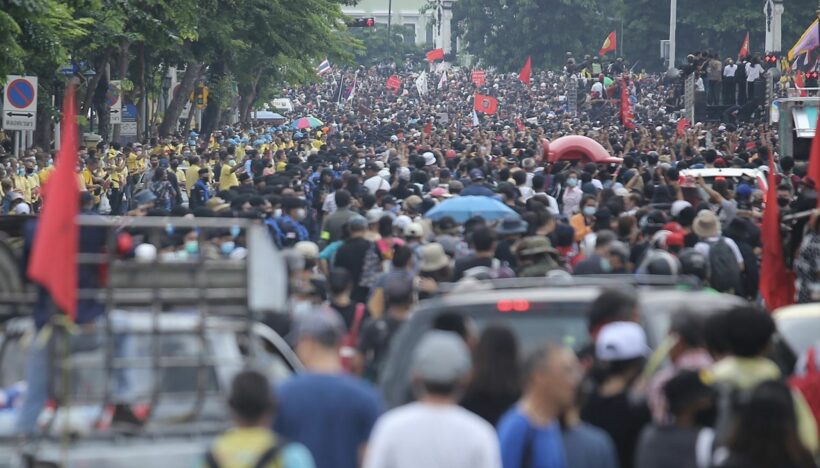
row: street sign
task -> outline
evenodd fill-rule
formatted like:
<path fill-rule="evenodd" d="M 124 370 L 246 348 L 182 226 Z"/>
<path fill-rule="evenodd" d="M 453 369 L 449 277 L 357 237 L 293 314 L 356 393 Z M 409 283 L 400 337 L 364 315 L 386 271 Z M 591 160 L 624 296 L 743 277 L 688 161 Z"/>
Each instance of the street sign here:
<path fill-rule="evenodd" d="M 122 120 L 120 134 L 122 136 L 137 136 L 137 119 L 138 115 L 136 106 L 133 104 L 124 104 L 122 107 Z"/>
<path fill-rule="evenodd" d="M 118 80 L 113 80 L 109 82 L 108 89 L 106 93 L 106 103 L 109 108 L 110 116 L 110 124 L 122 124 L 122 109 L 121 86 L 121 82 Z"/>
<path fill-rule="evenodd" d="M 33 131 L 36 127 L 37 93 L 37 76 L 29 76 L 7 75 L 7 84 L 4 91 L 4 101 L 2 122 L 4 130 L 20 130 Z"/>

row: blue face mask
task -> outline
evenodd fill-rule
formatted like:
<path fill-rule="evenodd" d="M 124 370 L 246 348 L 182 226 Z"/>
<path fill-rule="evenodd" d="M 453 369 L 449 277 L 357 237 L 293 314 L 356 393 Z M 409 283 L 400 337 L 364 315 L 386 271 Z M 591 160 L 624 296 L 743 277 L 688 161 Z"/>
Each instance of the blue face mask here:
<path fill-rule="evenodd" d="M 606 258 L 602 258 L 601 263 L 601 267 L 603 271 L 607 273 L 612 271 L 612 267 L 610 261 Z"/>
<path fill-rule="evenodd" d="M 567 185 L 570 187 L 575 187 L 577 184 L 577 179 L 575 178 L 571 178 L 567 179 Z"/>
<path fill-rule="evenodd" d="M 227 257 L 230 253 L 234 251 L 235 247 L 235 242 L 233 241 L 229 241 L 221 244 L 221 253 Z"/>
<path fill-rule="evenodd" d="M 595 215 L 597 208 L 588 206 L 583 208 L 583 214 L 588 217 L 591 217 Z"/>
<path fill-rule="evenodd" d="M 194 255 L 198 253 L 198 242 L 194 240 L 195 241 L 186 241 L 184 246 L 187 253 L 191 255 Z"/>

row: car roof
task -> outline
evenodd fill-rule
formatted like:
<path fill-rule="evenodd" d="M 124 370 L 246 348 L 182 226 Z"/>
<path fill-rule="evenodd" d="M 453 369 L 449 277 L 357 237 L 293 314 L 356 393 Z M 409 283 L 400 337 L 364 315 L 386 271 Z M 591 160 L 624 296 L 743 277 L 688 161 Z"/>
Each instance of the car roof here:
<path fill-rule="evenodd" d="M 806 304 L 799 304 L 782 307 L 773 312 L 773 317 L 777 320 L 782 320 L 806 318 L 820 318 L 820 303 L 810 303 Z"/>
<path fill-rule="evenodd" d="M 740 168 L 705 168 L 701 169 L 686 169 L 680 171 L 681 175 L 699 176 L 704 177 L 715 177 L 719 176 L 730 177 L 738 177 L 746 175 L 752 177 L 762 177 L 764 173 L 756 169 Z"/>
<path fill-rule="evenodd" d="M 582 287 L 560 288 L 546 288 L 516 289 L 512 290 L 506 289 L 473 291 L 449 294 L 425 301 L 419 304 L 417 312 L 429 310 L 438 310 L 442 308 L 465 307 L 465 313 L 469 314 L 474 311 L 469 306 L 493 303 L 507 299 L 514 299 L 543 302 L 573 302 L 578 301 L 591 302 L 601 292 L 601 287 L 593 286 L 584 286 Z"/>

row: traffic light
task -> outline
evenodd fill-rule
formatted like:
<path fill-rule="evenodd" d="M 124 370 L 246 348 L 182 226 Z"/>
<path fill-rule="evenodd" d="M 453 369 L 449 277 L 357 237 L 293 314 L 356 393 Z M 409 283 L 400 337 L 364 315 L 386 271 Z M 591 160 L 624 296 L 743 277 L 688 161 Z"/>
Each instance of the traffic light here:
<path fill-rule="evenodd" d="M 364 27 L 369 28 L 375 26 L 375 19 L 372 17 L 368 17 L 366 18 L 358 18 L 351 20 L 353 21 L 348 22 L 347 26 L 352 28 L 355 27 Z"/>

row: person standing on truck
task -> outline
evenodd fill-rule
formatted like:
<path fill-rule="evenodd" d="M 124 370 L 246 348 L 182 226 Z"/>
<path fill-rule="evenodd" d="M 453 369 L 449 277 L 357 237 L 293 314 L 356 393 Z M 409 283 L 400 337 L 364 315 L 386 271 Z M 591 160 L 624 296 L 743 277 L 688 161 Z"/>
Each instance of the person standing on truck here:
<path fill-rule="evenodd" d="M 270 428 L 271 421 L 274 417 L 276 406 L 275 400 L 269 390 L 270 386 L 267 377 L 255 371 L 243 371 L 234 378 L 228 401 L 234 420 L 234 427 L 225 432 L 216 439 L 205 456 L 202 468 L 315 468 L 312 456 L 305 446 L 296 442 L 290 442 L 276 435 Z"/>
<path fill-rule="evenodd" d="M 276 432 L 287 438 L 303 443 L 311 452 L 318 468 L 356 468 L 360 466 L 371 430 L 382 411 L 383 403 L 374 389 L 362 380 L 343 373 L 340 349 L 345 332 L 344 323 L 338 313 L 325 308 L 317 308 L 301 317 L 295 324 L 294 332 L 296 353 L 306 370 L 286 381 L 277 391 L 280 409 L 274 425 Z"/>

